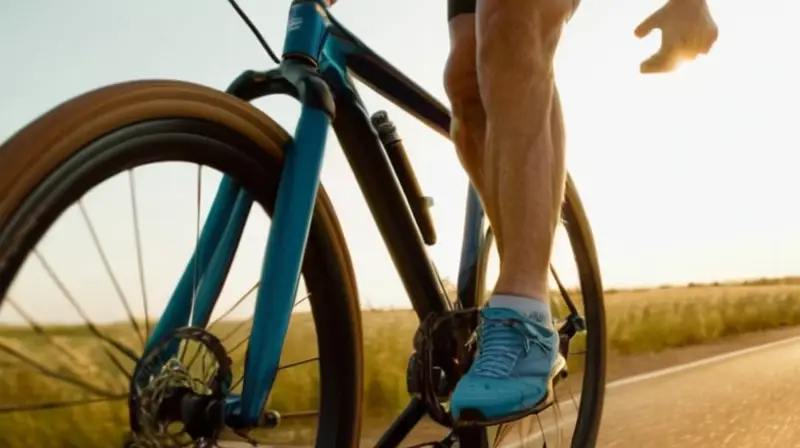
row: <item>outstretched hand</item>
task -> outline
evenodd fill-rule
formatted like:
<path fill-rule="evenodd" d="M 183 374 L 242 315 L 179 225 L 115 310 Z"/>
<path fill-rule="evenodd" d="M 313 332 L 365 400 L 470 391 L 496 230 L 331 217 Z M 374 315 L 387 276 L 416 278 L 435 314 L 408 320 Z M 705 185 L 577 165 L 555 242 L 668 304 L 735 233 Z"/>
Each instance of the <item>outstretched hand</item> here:
<path fill-rule="evenodd" d="M 677 67 L 681 61 L 694 60 L 698 55 L 708 53 L 718 38 L 718 29 L 709 11 L 705 0 L 669 0 L 669 2 L 646 19 L 635 29 L 635 35 L 640 38 L 644 38 L 655 29 L 661 29 L 661 45 L 658 51 L 640 64 L 640 73 L 662 73 L 671 71 Z"/>

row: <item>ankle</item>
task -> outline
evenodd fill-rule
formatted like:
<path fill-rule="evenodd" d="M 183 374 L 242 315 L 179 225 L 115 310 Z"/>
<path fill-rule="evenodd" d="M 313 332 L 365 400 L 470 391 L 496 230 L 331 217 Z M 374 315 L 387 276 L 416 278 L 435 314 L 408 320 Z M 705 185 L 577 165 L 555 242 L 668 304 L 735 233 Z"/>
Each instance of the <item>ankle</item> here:
<path fill-rule="evenodd" d="M 533 301 L 542 302 L 546 304 L 549 303 L 549 293 L 547 289 L 540 286 L 536 286 L 530 285 L 525 287 L 507 288 L 500 287 L 498 282 L 498 286 L 493 289 L 491 297 L 496 296 L 508 296 Z"/>
<path fill-rule="evenodd" d="M 488 302 L 488 307 L 503 308 L 510 309 L 526 317 L 531 318 L 548 327 L 552 327 L 552 315 L 548 301 L 541 300 L 534 298 L 515 295 L 501 294 L 495 293 L 490 298 Z"/>
<path fill-rule="evenodd" d="M 515 277 L 504 273 L 498 278 L 493 294 L 506 295 L 542 301 L 547 303 L 549 295 L 549 277 L 545 274 L 542 279 L 530 275 Z"/>

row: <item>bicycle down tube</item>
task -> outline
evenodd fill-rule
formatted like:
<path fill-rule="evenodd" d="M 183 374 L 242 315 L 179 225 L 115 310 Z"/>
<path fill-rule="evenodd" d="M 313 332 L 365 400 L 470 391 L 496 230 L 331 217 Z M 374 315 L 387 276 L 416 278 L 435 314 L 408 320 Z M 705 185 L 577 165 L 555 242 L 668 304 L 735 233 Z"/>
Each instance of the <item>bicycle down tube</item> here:
<path fill-rule="evenodd" d="M 297 288 L 316 195 L 329 125 L 333 128 L 353 171 L 417 314 L 422 318 L 432 312 L 442 312 L 449 306 L 439 278 L 428 256 L 421 236 L 391 165 L 352 81 L 352 75 L 448 139 L 450 114 L 440 102 L 372 51 L 333 18 L 322 0 L 294 0 L 290 9 L 282 63 L 278 68 L 265 72 L 245 71 L 227 91 L 247 101 L 271 94 L 290 94 L 301 102 L 302 110 L 292 142 L 285 150 L 286 156 L 263 262 L 246 363 L 241 397 L 231 397 L 227 411 L 229 426 L 248 427 L 257 424 L 275 379 Z M 195 252 L 150 340 L 151 344 L 190 321 L 198 326 L 207 323 L 228 270 L 217 268 L 236 253 L 241 228 L 253 201 L 226 177 L 220 184 Z M 462 303 L 474 293 L 474 274 L 482 237 L 483 212 L 474 190 L 470 188 L 468 193 L 457 297 Z M 192 284 L 202 286 L 192 307 Z"/>

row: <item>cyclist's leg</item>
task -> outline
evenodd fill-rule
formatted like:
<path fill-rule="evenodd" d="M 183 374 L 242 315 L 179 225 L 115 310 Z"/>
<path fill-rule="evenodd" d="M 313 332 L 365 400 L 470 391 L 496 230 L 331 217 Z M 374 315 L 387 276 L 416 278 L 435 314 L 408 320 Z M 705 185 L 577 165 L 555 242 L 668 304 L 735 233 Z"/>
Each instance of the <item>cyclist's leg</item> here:
<path fill-rule="evenodd" d="M 478 0 L 478 72 L 482 97 L 487 116 L 487 152 L 492 168 L 491 181 L 502 220 L 502 233 L 515 242 L 503 255 L 503 266 L 495 289 L 499 292 L 544 300 L 548 290 L 548 271 L 553 235 L 558 219 L 565 181 L 563 127 L 553 76 L 553 57 L 565 20 L 572 8 L 572 0 L 530 0 L 524 1 Z"/>
<path fill-rule="evenodd" d="M 487 216 L 494 229 L 498 252 L 502 253 L 502 241 L 496 209 L 496 201 L 489 200 L 493 195 L 486 181 L 487 168 L 486 163 L 485 142 L 486 116 L 480 94 L 476 64 L 477 47 L 476 38 L 476 21 L 475 16 L 476 0 L 448 0 L 448 19 L 451 49 L 445 69 L 444 82 L 446 92 L 451 102 L 452 113 L 451 132 L 460 160 L 482 200 Z"/>
<path fill-rule="evenodd" d="M 564 22 L 572 10 L 573 0 L 477 0 L 477 63 L 480 92 L 487 118 L 485 181 L 492 196 L 485 200 L 494 204 L 501 218 L 500 227 L 506 243 L 497 284 L 483 315 L 479 355 L 470 370 L 457 387 L 452 398 L 452 410 L 457 418 L 467 408 L 487 418 L 498 418 L 532 409 L 545 398 L 553 371 L 563 367 L 564 360 L 558 354 L 558 336 L 553 328 L 547 299 L 549 262 L 565 183 L 563 126 L 560 105 L 554 83 L 552 61 Z"/>

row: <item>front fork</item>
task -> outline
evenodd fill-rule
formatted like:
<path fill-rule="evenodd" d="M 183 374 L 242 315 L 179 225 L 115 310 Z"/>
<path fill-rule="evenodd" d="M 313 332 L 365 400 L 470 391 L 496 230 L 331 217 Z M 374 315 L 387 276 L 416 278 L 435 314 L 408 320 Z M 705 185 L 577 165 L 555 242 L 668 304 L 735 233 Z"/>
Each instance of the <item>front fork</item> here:
<path fill-rule="evenodd" d="M 326 25 L 315 2 L 295 0 L 290 11 L 290 27 L 284 45 L 284 59 L 279 68 L 266 73 L 244 72 L 229 88 L 227 92 L 246 101 L 272 93 L 287 93 L 296 97 L 302 103 L 302 112 L 292 141 L 284 149 L 285 156 L 263 263 L 245 364 L 242 397 L 228 397 L 226 409 L 226 423 L 233 428 L 255 427 L 262 418 L 262 411 L 275 379 L 292 311 L 319 186 L 321 167 L 328 133 L 335 108 L 332 93 L 317 71 L 315 57 L 326 37 Z M 228 272 L 253 201 L 231 178 L 223 177 L 195 252 L 148 344 L 148 350 L 191 320 L 193 326 L 206 326 Z M 165 355 L 169 358 L 177 353 L 179 341 L 169 342 Z"/>
<path fill-rule="evenodd" d="M 231 426 L 247 427 L 256 425 L 262 417 L 263 408 L 276 376 L 282 350 L 292 311 L 320 180 L 321 167 L 331 118 L 329 111 L 304 105 L 296 130 L 294 141 L 284 148 L 285 157 L 262 267 L 245 367 L 242 396 L 229 398 L 227 412 Z M 146 352 L 187 324 L 203 328 L 207 325 L 237 249 L 253 200 L 235 181 L 225 175 L 219 186 L 195 250 L 162 316 L 148 341 Z M 177 355 L 180 341 L 176 339 L 161 347 L 165 360 Z M 229 90 L 247 90 L 248 86 L 235 83 Z M 286 82 L 279 82 L 276 88 L 286 90 Z M 253 77 L 253 72 L 242 76 Z"/>
<path fill-rule="evenodd" d="M 304 106 L 296 130 L 294 143 L 285 149 L 286 155 L 261 274 L 261 282 L 256 298 L 253 326 L 247 352 L 240 413 L 241 423 L 247 426 L 258 421 L 269 392 L 273 386 L 294 302 L 319 184 L 321 168 L 331 117 L 323 111 Z"/>

